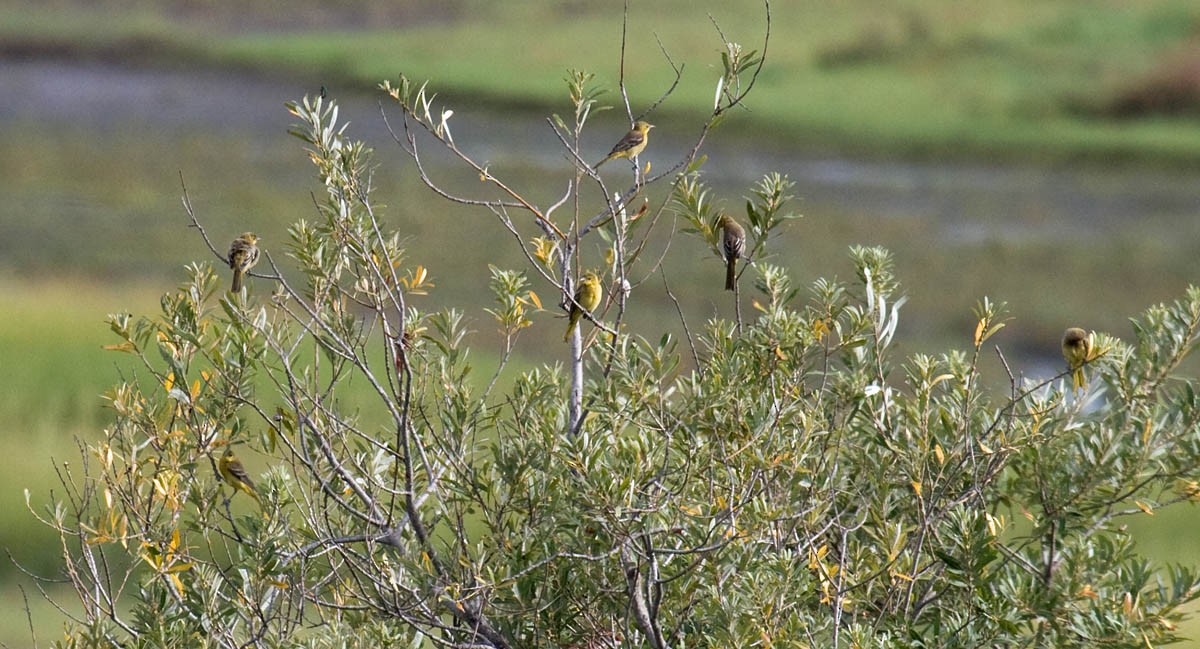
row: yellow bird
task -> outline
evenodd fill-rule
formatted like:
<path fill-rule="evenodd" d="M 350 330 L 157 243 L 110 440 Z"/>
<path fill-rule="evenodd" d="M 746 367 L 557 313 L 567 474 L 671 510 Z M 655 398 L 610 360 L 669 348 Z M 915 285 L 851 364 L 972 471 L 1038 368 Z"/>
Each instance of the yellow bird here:
<path fill-rule="evenodd" d="M 250 270 L 258 261 L 260 252 L 257 246 L 258 239 L 257 235 L 251 232 L 245 232 L 232 241 L 227 258 L 228 263 L 233 272 L 232 292 L 239 292 L 242 287 L 244 274 Z"/>
<path fill-rule="evenodd" d="M 568 327 L 564 336 L 564 342 L 568 341 L 582 314 L 580 307 L 590 313 L 599 307 L 603 295 L 603 291 L 599 277 L 594 273 L 588 272 L 577 287 L 574 297 L 574 301 L 570 306 Z"/>
<path fill-rule="evenodd" d="M 597 169 L 604 163 L 615 158 L 622 158 L 631 159 L 639 155 L 644 149 L 648 141 L 648 133 L 654 126 L 644 121 L 637 121 L 632 129 L 619 141 L 613 147 L 609 154 L 602 160 L 594 165 L 593 169 Z"/>
<path fill-rule="evenodd" d="M 240 461 L 234 454 L 232 449 L 227 449 L 218 462 L 218 469 L 223 480 L 236 490 L 242 491 L 253 497 L 261 505 L 261 501 L 248 474 Z"/>
<path fill-rule="evenodd" d="M 1068 364 L 1068 368 L 1072 371 L 1073 387 L 1077 390 L 1086 388 L 1086 381 L 1083 369 L 1083 365 L 1091 358 L 1093 347 L 1093 337 L 1081 328 L 1073 327 L 1066 330 L 1062 341 L 1062 353 Z"/>
<path fill-rule="evenodd" d="M 734 290 L 736 277 L 736 262 L 743 255 L 745 247 L 745 233 L 742 227 L 729 215 L 723 214 L 718 222 L 718 227 L 722 229 L 722 252 L 727 264 L 725 290 Z"/>

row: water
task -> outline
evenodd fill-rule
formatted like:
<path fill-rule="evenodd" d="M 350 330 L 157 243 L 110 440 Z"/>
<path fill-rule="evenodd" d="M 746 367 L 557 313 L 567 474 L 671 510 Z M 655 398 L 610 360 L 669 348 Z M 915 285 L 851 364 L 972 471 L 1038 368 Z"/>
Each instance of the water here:
<path fill-rule="evenodd" d="M 718 130 L 705 150 L 711 160 L 706 168 L 714 184 L 746 186 L 770 171 L 784 171 L 797 181 L 796 194 L 803 197 L 808 211 L 863 212 L 880 218 L 935 217 L 947 239 L 971 241 L 985 236 L 973 225 L 984 220 L 1005 220 L 1014 215 L 1036 214 L 1050 226 L 1049 230 L 1001 227 L 1012 236 L 1057 232 L 1057 236 L 1102 230 L 1143 217 L 1192 219 L 1200 215 L 1200 185 L 1193 172 L 1123 167 L 1053 167 L 954 162 L 873 161 L 814 156 L 756 142 L 752 148 L 723 138 Z M 52 61 L 8 62 L 0 65 L 0 124 L 16 122 L 66 123 L 101 131 L 136 123 L 148 129 L 186 131 L 213 129 L 275 140 L 289 119 L 283 113 L 283 101 L 317 93 L 319 79 L 290 81 L 217 72 L 116 67 L 112 65 Z M 565 158 L 540 115 L 492 117 L 486 112 L 456 105 L 452 126 L 457 139 L 481 160 L 520 158 L 557 166 Z M 383 147 L 391 141 L 378 112 L 379 95 L 337 95 L 344 118 L 352 122 L 355 136 Z M 656 149 L 679 150 L 685 144 L 660 128 L 654 132 Z"/>

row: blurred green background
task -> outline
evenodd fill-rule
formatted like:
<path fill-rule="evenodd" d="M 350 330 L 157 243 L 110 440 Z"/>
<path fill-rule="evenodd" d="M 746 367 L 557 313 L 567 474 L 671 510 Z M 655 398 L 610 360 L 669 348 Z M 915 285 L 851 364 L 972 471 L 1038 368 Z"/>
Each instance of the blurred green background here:
<path fill-rule="evenodd" d="M 101 345 L 113 343 L 102 320 L 108 312 L 154 313 L 159 295 L 183 281 L 182 264 L 211 259 L 180 207 L 182 174 L 199 217 L 219 242 L 252 228 L 280 260 L 290 222 L 315 216 L 311 194 L 320 190 L 282 103 L 328 87 L 355 137 L 377 148 L 376 197 L 390 222 L 410 236 L 410 258 L 430 269 L 437 290 L 416 302 L 420 308 L 465 307 L 483 349 L 497 342 L 486 313 L 488 263 L 522 269 L 523 259 L 491 215 L 450 205 L 428 192 L 383 127 L 376 84 L 401 74 L 425 80 L 454 111 L 454 139 L 494 173 L 545 206 L 562 195 L 572 170 L 544 118 L 570 112 L 563 81 L 568 69 L 584 69 L 615 90 L 622 22 L 619 3 L 455 0 L 299 2 L 276 5 L 213 0 L 0 2 L 0 321 L 0 438 L 8 459 L 0 480 L 0 543 L 28 571 L 54 576 L 62 559 L 55 537 L 24 508 L 24 488 L 38 513 L 57 496 L 56 466 L 79 461 L 79 445 L 92 441 L 108 419 L 100 396 L 129 366 Z M 1010 324 L 996 340 L 1019 373 L 1037 378 L 1058 372 L 1058 338 L 1065 326 L 1080 325 L 1129 338 L 1128 317 L 1159 301 L 1173 299 L 1200 275 L 1200 3 L 1185 1 L 1022 0 L 798 1 L 773 3 L 768 62 L 747 103 L 707 140 L 706 179 L 733 212 L 762 173 L 779 170 L 797 182 L 792 210 L 804 214 L 767 248 L 801 287 L 819 276 L 851 277 L 846 247 L 856 243 L 888 246 L 908 296 L 898 340 L 904 354 L 968 347 L 973 327 L 971 308 L 984 296 L 1010 304 Z M 658 99 L 674 77 L 665 53 L 684 70 L 677 88 L 650 118 L 658 127 L 644 159 L 665 170 L 690 146 L 713 100 L 723 36 L 752 50 L 762 48 L 763 4 L 752 0 L 631 2 L 625 77 L 635 114 Z M 665 258 L 667 276 L 691 322 L 731 314 L 719 262 L 695 236 L 679 235 Z M 31 645 L 19 586 L 29 595 L 38 642 L 56 639 L 62 616 L 42 601 L 14 564 L 0 565 L 0 640 L 10 647 Z M 1129 521 L 1149 556 L 1164 561 L 1197 561 L 1194 511 L 1184 507 Z M 636 286 L 629 327 L 650 337 L 683 331 L 657 275 Z M 547 311 L 520 345 L 521 363 L 561 361 L 561 321 Z M 628 125 L 622 109 L 599 113 L 583 140 L 585 156 L 600 157 Z M 427 163 L 438 181 L 486 197 L 476 179 L 431 149 Z M 993 355 L 984 364 L 998 386 L 1004 375 Z M 534 284 L 546 306 L 558 301 L 550 286 Z M 616 183 L 629 168 L 610 164 L 604 174 Z M 600 265 L 599 244 L 585 252 Z"/>

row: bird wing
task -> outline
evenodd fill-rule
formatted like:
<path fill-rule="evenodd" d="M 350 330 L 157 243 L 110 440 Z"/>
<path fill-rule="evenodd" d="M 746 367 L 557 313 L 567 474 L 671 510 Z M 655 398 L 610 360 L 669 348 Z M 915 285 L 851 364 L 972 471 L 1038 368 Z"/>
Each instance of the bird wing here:
<path fill-rule="evenodd" d="M 628 150 L 642 143 L 645 139 L 645 134 L 638 131 L 631 131 L 616 144 L 610 154 L 610 155 Z"/>
<path fill-rule="evenodd" d="M 254 487 L 253 482 L 240 462 L 228 462 L 227 467 L 229 473 L 252 488 Z"/>

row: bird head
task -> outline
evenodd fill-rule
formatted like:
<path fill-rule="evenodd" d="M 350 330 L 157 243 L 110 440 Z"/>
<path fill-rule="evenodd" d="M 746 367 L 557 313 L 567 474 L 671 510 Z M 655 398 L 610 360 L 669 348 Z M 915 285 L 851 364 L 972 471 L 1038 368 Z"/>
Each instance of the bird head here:
<path fill-rule="evenodd" d="M 1075 348 L 1085 345 L 1089 342 L 1087 332 L 1081 328 L 1073 327 L 1065 331 L 1062 343 L 1064 347 Z"/>
<path fill-rule="evenodd" d="M 637 121 L 634 127 L 637 131 L 644 134 L 655 126 L 645 121 Z"/>
<path fill-rule="evenodd" d="M 251 244 L 257 244 L 259 237 L 255 233 L 251 232 L 246 232 L 241 234 L 239 238 L 240 238 Z"/>

